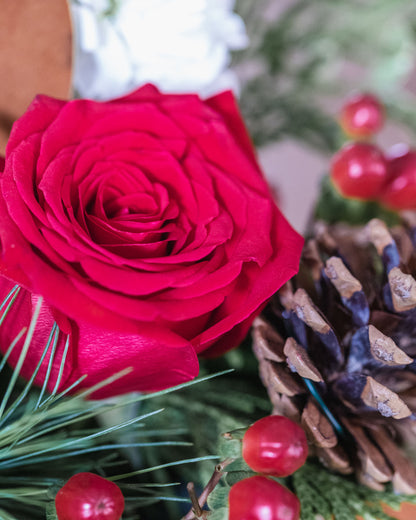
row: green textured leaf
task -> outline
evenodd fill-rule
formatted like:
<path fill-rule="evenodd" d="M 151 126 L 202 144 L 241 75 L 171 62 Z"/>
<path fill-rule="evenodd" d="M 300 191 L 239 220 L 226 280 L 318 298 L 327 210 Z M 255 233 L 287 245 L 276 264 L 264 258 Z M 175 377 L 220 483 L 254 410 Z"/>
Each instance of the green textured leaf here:
<path fill-rule="evenodd" d="M 251 477 L 256 474 L 251 470 L 245 471 L 247 470 L 238 470 L 234 471 L 229 471 L 224 477 L 224 479 L 227 484 L 227 485 L 231 486 L 237 482 L 246 478 L 247 478 Z"/>
<path fill-rule="evenodd" d="M 209 517 L 209 520 L 228 520 L 228 508 L 220 508 L 211 513 Z"/>
<path fill-rule="evenodd" d="M 217 485 L 213 491 L 208 497 L 207 503 L 210 510 L 215 512 L 219 509 L 227 507 L 229 490 L 230 488 L 224 484 Z"/>
<path fill-rule="evenodd" d="M 225 439 L 225 440 L 234 439 L 238 440 L 242 440 L 247 430 L 248 426 L 247 427 L 235 429 L 224 434 L 223 435 Z"/>
<path fill-rule="evenodd" d="M 230 472 L 236 471 L 251 472 L 252 475 L 253 473 L 251 469 L 246 463 L 242 457 L 237 458 L 237 459 L 227 466 L 227 471 Z"/>
<path fill-rule="evenodd" d="M 218 448 L 220 457 L 223 459 L 228 458 L 240 458 L 241 456 L 242 444 L 240 440 L 236 439 L 230 439 L 230 440 L 222 438 L 219 443 L 219 447 Z"/>

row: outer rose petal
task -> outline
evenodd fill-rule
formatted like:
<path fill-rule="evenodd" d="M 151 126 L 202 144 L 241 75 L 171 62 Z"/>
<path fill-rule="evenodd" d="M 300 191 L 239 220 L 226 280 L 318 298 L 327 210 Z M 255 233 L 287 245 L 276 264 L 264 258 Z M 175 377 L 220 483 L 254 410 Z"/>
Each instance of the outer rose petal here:
<path fill-rule="evenodd" d="M 0 266 L 0 274 L 3 274 L 18 283 L 28 287 L 29 282 L 25 273 L 20 267 L 20 262 L 24 250 L 28 249 L 27 245 L 23 241 L 19 230 L 9 216 L 6 205 L 3 198 L 0 193 Z"/>
<path fill-rule="evenodd" d="M 34 133 L 41 132 L 47 128 L 59 113 L 61 109 L 65 106 L 66 102 L 44 95 L 38 95 L 32 102 L 25 113 L 14 123 L 12 132 L 8 140 L 6 151 L 6 158 L 19 143 Z"/>
<path fill-rule="evenodd" d="M 92 398 L 104 398 L 133 391 L 157 391 L 193 379 L 198 373 L 198 361 L 194 350 L 190 343 L 162 327 L 157 331 L 150 334 L 133 334 L 109 332 L 97 327 L 82 324 L 78 326 L 72 323 L 69 349 L 61 384 L 58 390 L 63 390 L 84 375 L 89 376 L 75 389 L 88 388 L 127 368 L 132 368 L 131 372 L 92 394 Z M 1 344 L 8 347 L 23 328 L 29 326 L 38 299 L 28 291 L 21 289 L 0 330 L 0 338 Z M 43 352 L 56 319 L 62 330 L 66 325 L 53 310 L 43 303 L 31 345 L 21 371 L 22 376 L 29 379 Z M 47 388 L 51 392 L 55 385 L 67 337 L 65 333 L 60 333 L 49 382 Z M 0 301 L 2 301 L 13 287 L 14 283 L 0 276 Z M 37 384 L 43 384 L 49 359 L 49 351 L 35 380 Z M 11 353 L 9 360 L 12 365 L 16 364 L 24 341 L 23 337 Z M 144 324 L 143 329 L 149 333 L 148 326 Z"/>
<path fill-rule="evenodd" d="M 263 306 L 274 293 L 277 287 L 280 287 L 297 273 L 299 257 L 303 244 L 303 240 L 299 235 L 290 233 L 291 228 L 279 211 L 276 218 L 278 224 L 275 229 L 274 233 L 275 254 L 272 260 L 261 269 L 261 278 L 256 268 L 247 273 L 247 278 L 240 290 L 240 297 L 223 308 L 225 316 L 214 325 L 203 332 L 194 342 L 197 352 L 202 352 L 204 356 L 211 357 L 219 355 L 230 349 L 230 344 L 238 344 L 244 337 L 253 319 L 261 310 Z M 238 292 L 234 291 L 234 297 Z"/>
<path fill-rule="evenodd" d="M 92 398 L 104 398 L 133 391 L 145 392 L 161 390 L 190 380 L 198 375 L 199 367 L 198 360 L 194 349 L 191 344 L 179 336 L 159 326 L 160 330 L 153 334 L 126 334 L 103 331 L 102 329 L 81 324 L 79 328 L 79 335 L 77 345 L 77 350 L 82 351 L 82 357 L 78 355 L 74 370 L 69 380 L 64 383 L 63 387 L 67 386 L 83 374 L 88 374 L 88 378 L 80 386 L 90 387 L 115 373 L 129 367 L 133 369 L 130 373 L 111 384 L 93 393 Z"/>
<path fill-rule="evenodd" d="M 230 91 L 225 91 L 206 100 L 206 103 L 216 111 L 222 115 L 227 124 L 228 128 L 233 130 L 233 135 L 239 142 L 242 149 L 246 151 L 252 160 L 254 166 L 258 169 L 256 154 L 255 154 L 252 142 L 245 126 L 235 99 Z"/>
<path fill-rule="evenodd" d="M 138 89 L 129 94 L 125 96 L 116 98 L 108 103 L 128 103 L 140 101 L 151 101 L 159 99 L 162 95 L 156 86 L 152 84 L 148 83 Z"/>

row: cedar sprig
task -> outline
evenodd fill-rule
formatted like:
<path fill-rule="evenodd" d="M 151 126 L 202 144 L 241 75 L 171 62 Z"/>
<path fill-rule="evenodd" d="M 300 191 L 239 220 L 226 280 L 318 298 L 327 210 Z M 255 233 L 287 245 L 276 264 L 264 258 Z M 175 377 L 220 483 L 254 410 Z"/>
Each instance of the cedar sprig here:
<path fill-rule="evenodd" d="M 395 520 L 383 509 L 383 504 L 389 506 L 393 509 L 399 509 L 402 502 L 416 503 L 416 495 L 405 495 L 395 494 L 391 490 L 381 492 L 369 489 L 359 484 L 352 478 L 333 474 L 315 462 L 308 462 L 293 475 L 290 482 L 301 503 L 301 520 L 314 520 L 318 517 L 324 520 L 350 520 L 360 515 L 367 520 Z"/>

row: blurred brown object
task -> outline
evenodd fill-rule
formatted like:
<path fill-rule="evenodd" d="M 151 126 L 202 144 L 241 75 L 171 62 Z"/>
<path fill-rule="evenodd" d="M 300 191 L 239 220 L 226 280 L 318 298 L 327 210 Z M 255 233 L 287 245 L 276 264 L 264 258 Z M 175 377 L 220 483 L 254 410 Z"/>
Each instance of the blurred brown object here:
<path fill-rule="evenodd" d="M 399 510 L 399 511 L 393 509 L 385 505 L 383 508 L 385 512 L 398 520 L 414 520 L 416 517 L 416 505 L 414 504 L 403 502 Z"/>
<path fill-rule="evenodd" d="M 0 83 L 0 154 L 4 154 L 5 147 L 12 124 L 25 110 L 35 95 L 41 93 L 63 98 L 67 98 L 70 91 L 72 56 L 72 32 L 67 0 L 0 0 L 0 68 L 2 79 Z"/>

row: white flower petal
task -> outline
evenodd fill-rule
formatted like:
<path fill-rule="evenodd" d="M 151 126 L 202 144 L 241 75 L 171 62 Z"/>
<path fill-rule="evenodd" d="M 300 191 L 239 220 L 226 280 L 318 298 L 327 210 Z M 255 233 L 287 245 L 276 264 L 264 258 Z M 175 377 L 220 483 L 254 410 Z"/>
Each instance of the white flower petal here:
<path fill-rule="evenodd" d="M 75 57 L 74 76 L 74 86 L 76 90 L 82 97 L 100 100 L 105 100 L 120 96 L 133 88 L 132 80 L 133 78 L 133 73 L 131 65 L 125 45 L 119 37 L 114 28 L 106 19 L 100 25 L 100 44 L 94 51 L 90 52 L 78 51 Z"/>
<path fill-rule="evenodd" d="M 165 91 L 211 93 L 221 90 L 227 85 L 235 89 L 237 84 L 235 74 L 226 74 L 230 58 L 228 50 L 244 48 L 248 43 L 243 21 L 233 12 L 234 0 L 120 0 L 113 16 L 104 16 L 110 5 L 109 0 L 82 0 L 72 4 L 72 10 L 76 35 L 76 45 L 74 75 L 74 87 L 84 98 L 107 99 L 122 95 L 147 82 L 152 82 Z"/>

